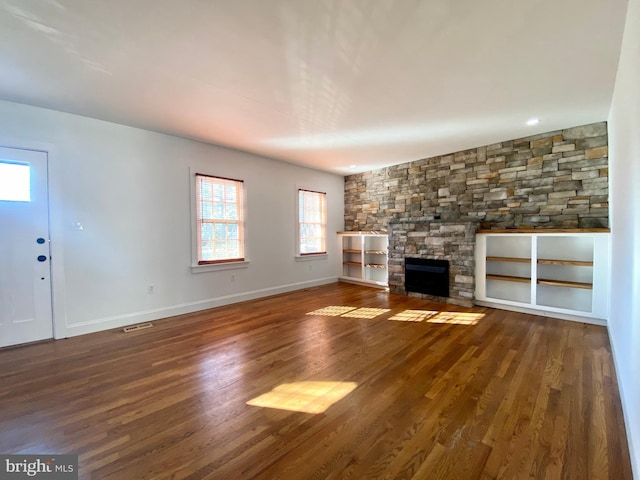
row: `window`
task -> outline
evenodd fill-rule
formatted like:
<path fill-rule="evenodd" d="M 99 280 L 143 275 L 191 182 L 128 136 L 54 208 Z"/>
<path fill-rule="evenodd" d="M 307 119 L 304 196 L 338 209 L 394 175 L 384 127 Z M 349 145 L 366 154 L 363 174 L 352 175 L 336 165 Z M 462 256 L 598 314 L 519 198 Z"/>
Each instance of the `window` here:
<path fill-rule="evenodd" d="M 200 174 L 196 174 L 196 211 L 198 264 L 203 265 L 244 260 L 244 247 L 243 224 L 244 220 L 243 207 L 243 181 L 223 178 Z"/>
<path fill-rule="evenodd" d="M 27 202 L 31 201 L 30 178 L 30 168 L 29 164 L 8 162 L 0 160 L 0 201 L 20 201 Z"/>
<path fill-rule="evenodd" d="M 298 191 L 299 228 L 298 232 L 299 238 L 299 255 L 326 254 L 326 224 L 327 212 L 326 193 L 300 189 Z"/>

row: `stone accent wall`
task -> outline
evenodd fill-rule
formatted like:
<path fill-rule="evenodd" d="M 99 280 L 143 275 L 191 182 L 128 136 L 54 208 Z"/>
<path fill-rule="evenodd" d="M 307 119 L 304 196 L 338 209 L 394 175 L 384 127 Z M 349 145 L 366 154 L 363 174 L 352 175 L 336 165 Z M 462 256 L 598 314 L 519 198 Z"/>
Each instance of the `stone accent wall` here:
<path fill-rule="evenodd" d="M 388 224 L 389 240 L 389 255 L 388 259 L 389 277 L 389 286 L 392 293 L 405 294 L 405 285 L 404 262 L 405 257 L 426 258 L 444 260 L 449 260 L 449 279 L 450 297 L 444 298 L 412 292 L 408 295 L 436 301 L 472 307 L 475 288 L 474 252 L 475 242 L 475 233 L 479 222 L 405 222 Z"/>
<path fill-rule="evenodd" d="M 483 228 L 530 227 L 553 228 L 608 227 L 608 144 L 606 123 L 602 122 L 513 140 L 345 177 L 345 230 L 376 230 L 387 229 L 390 222 L 426 221 L 435 219 L 481 221 Z"/>

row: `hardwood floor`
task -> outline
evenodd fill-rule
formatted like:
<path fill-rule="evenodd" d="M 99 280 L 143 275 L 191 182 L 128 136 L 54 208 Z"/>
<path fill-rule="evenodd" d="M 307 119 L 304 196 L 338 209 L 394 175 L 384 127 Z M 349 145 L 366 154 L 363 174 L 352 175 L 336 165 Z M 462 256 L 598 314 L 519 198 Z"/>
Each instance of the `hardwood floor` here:
<path fill-rule="evenodd" d="M 159 479 L 488 479 L 500 478 L 571 479 L 631 479 L 628 451 L 606 328 L 484 308 L 462 309 L 348 284 L 335 284 L 155 322 L 153 328 L 131 333 L 110 331 L 0 351 L 0 453 L 66 453 L 79 455 L 81 478 L 124 480 Z"/>

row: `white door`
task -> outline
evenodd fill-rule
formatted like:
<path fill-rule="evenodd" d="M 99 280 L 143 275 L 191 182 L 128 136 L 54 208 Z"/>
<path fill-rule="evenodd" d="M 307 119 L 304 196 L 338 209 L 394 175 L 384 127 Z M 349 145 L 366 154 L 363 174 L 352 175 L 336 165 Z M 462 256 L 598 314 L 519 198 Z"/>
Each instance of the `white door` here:
<path fill-rule="evenodd" d="M 0 347 L 45 339 L 53 337 L 50 268 L 47 180 L 47 153 L 0 147 Z"/>

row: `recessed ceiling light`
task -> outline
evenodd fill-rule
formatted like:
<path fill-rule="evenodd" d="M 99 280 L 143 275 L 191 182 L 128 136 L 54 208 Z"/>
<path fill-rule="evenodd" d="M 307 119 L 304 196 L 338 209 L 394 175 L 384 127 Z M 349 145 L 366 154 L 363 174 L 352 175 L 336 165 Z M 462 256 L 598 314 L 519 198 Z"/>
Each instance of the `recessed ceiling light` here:
<path fill-rule="evenodd" d="M 355 169 L 356 167 L 356 165 L 353 165 L 353 164 L 348 167 L 351 169 Z"/>
<path fill-rule="evenodd" d="M 526 124 L 529 126 L 537 125 L 539 123 L 539 119 L 537 118 L 529 118 L 531 119 L 527 120 Z"/>

